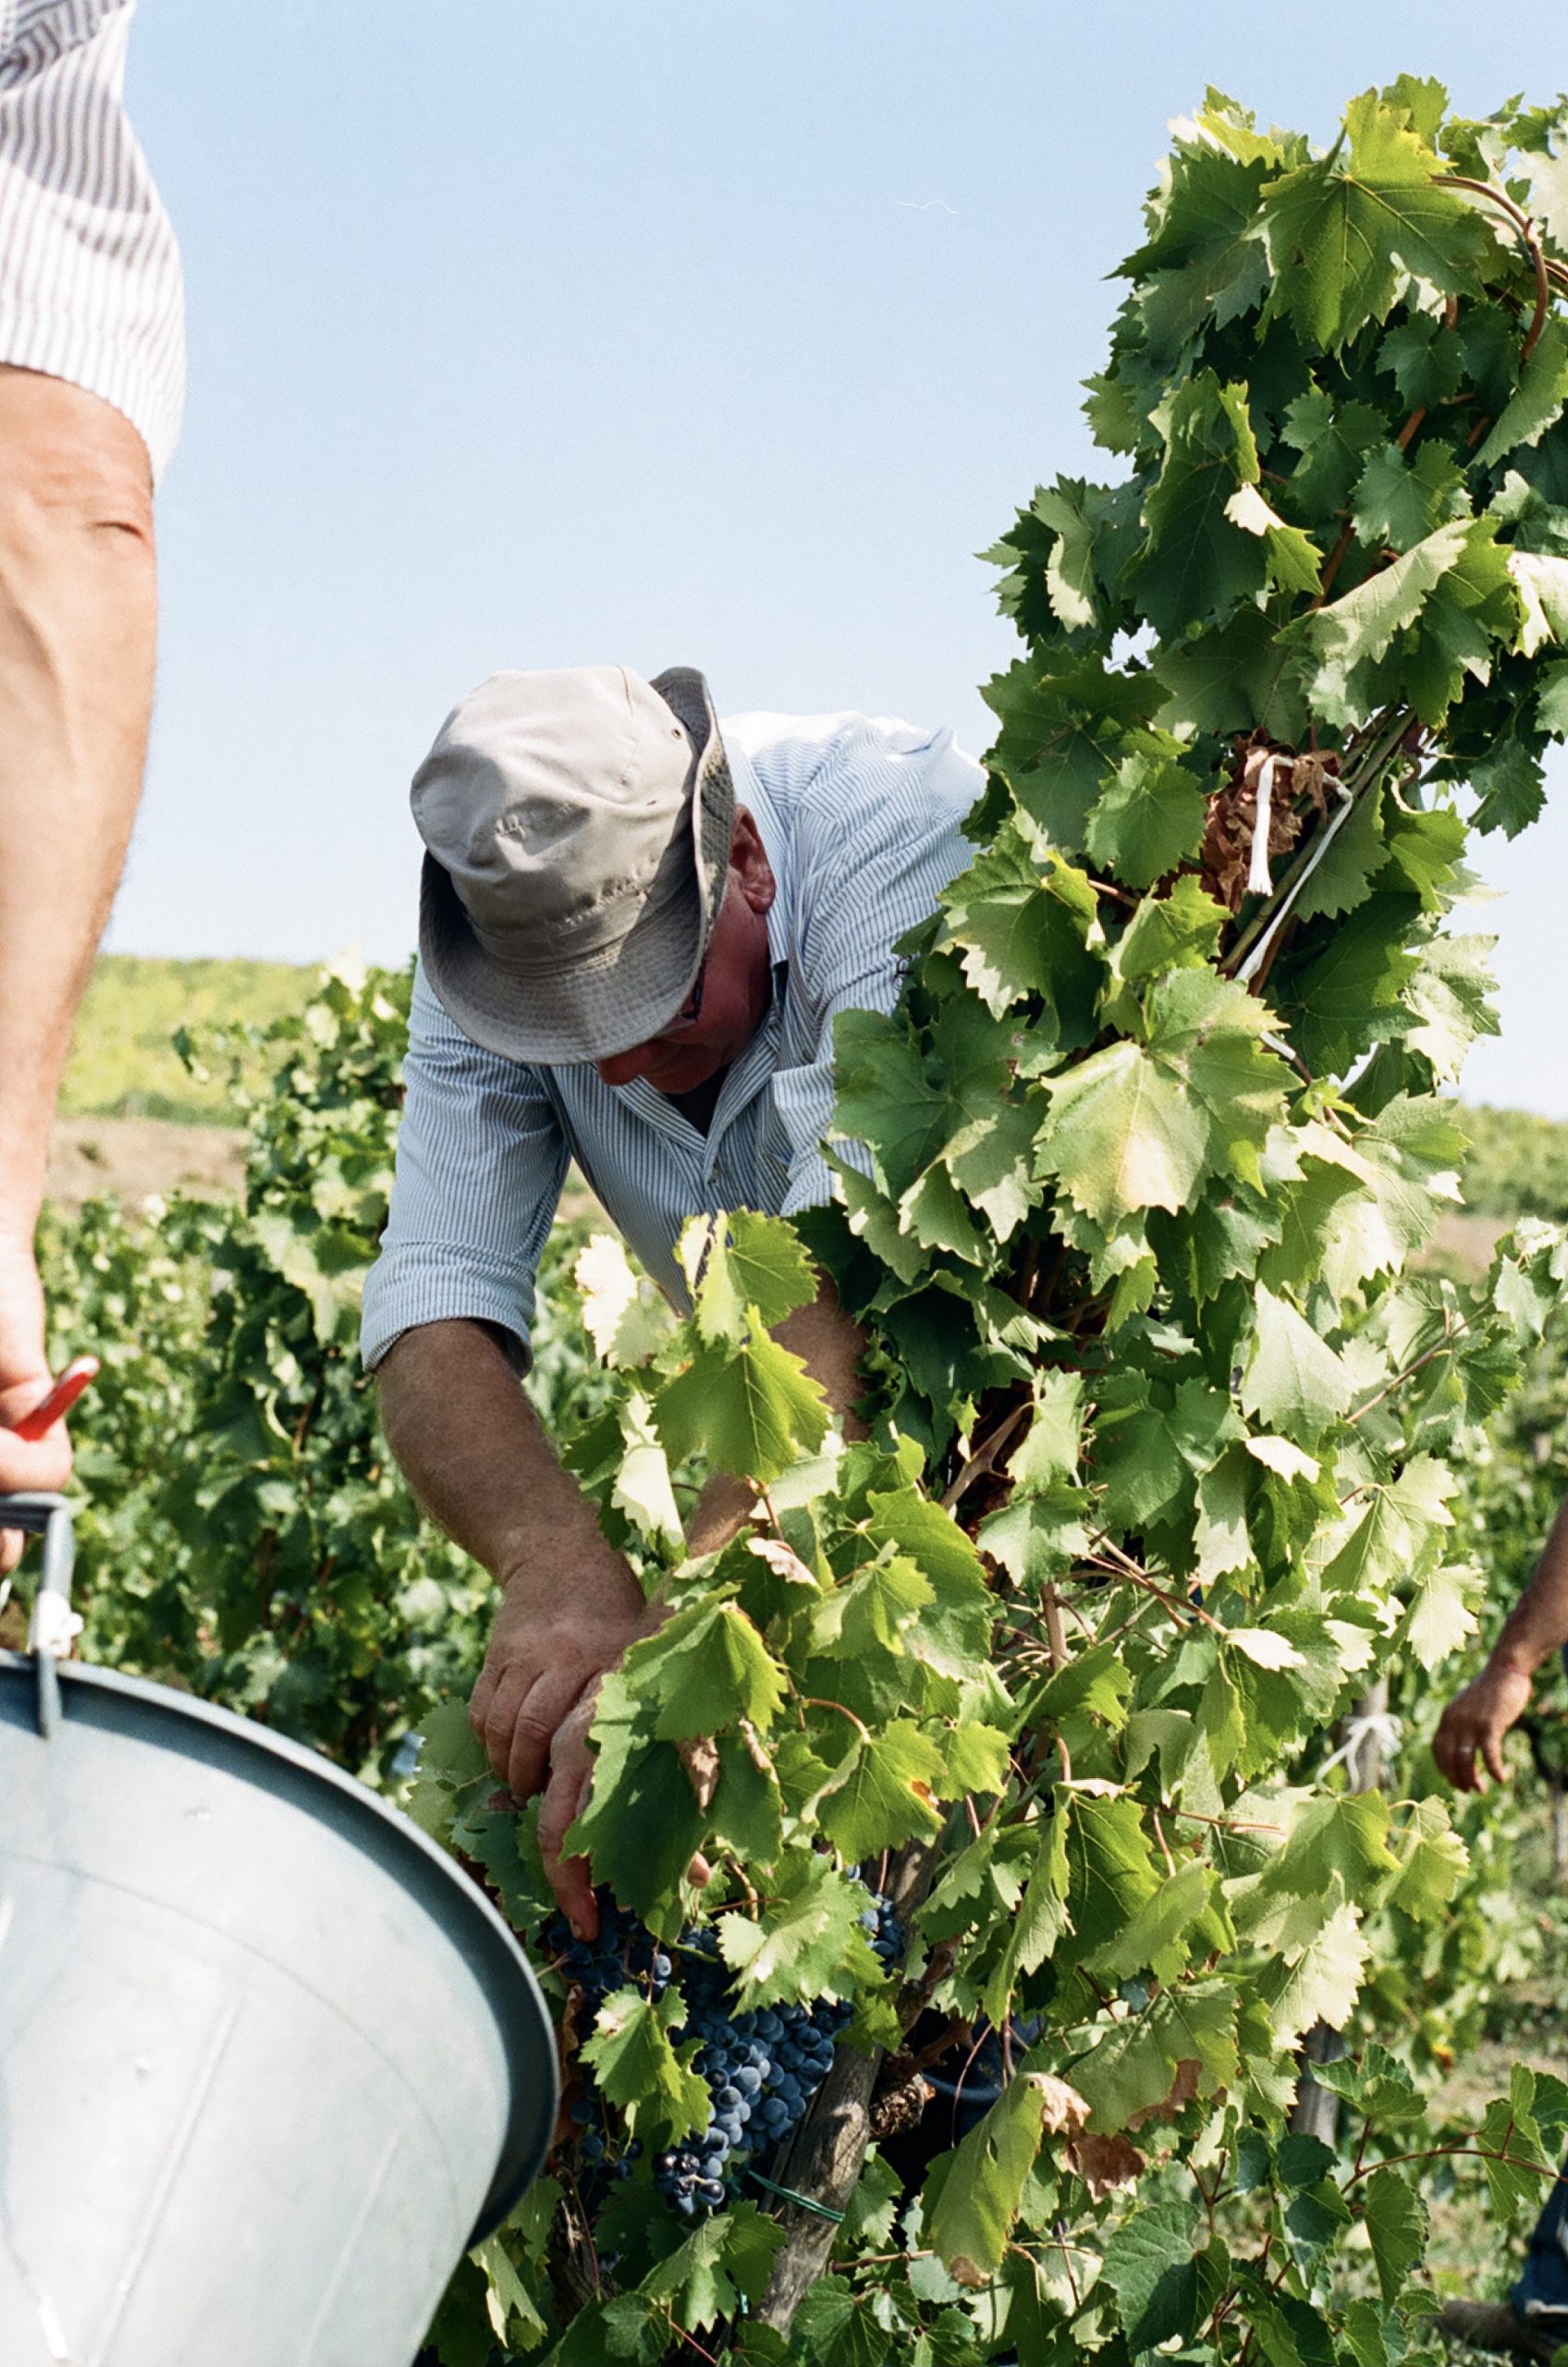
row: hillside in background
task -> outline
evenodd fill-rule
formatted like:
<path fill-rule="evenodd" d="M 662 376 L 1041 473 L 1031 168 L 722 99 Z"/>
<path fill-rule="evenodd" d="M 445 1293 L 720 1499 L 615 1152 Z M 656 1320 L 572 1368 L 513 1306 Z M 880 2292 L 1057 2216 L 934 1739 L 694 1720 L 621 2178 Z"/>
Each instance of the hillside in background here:
<path fill-rule="evenodd" d="M 238 960 L 177 960 L 108 954 L 98 958 L 80 1012 L 60 1104 L 63 1118 L 148 1118 L 180 1124 L 233 1124 L 236 1116 L 220 1075 L 204 1084 L 190 1075 L 171 1045 L 176 1030 L 231 1023 L 263 1024 L 303 1008 L 317 975 L 313 967 Z"/>
<path fill-rule="evenodd" d="M 227 1160 L 215 1144 L 209 1153 L 184 1130 L 233 1126 L 237 1119 L 221 1073 L 202 1083 L 188 1073 L 171 1044 L 176 1030 L 233 1023 L 263 1024 L 303 1008 L 318 974 L 313 967 L 233 960 L 174 960 L 108 954 L 99 958 L 83 1004 L 60 1104 L 67 1197 L 112 1187 L 129 1198 L 181 1182 L 199 1189 L 239 1167 L 237 1150 Z M 1464 1113 L 1474 1145 L 1464 1180 L 1467 1204 L 1477 1215 L 1510 1220 L 1522 1215 L 1568 1220 L 1568 1124 L 1517 1111 L 1475 1106 Z M 166 1162 L 160 1126 L 168 1126 Z"/>
<path fill-rule="evenodd" d="M 1550 1220 L 1568 1220 L 1568 1124 L 1523 1112 L 1480 1106 L 1464 1110 L 1464 1123 L 1473 1141 L 1464 1180 L 1466 1200 L 1476 1210 L 1508 1219 L 1532 1215 Z"/>

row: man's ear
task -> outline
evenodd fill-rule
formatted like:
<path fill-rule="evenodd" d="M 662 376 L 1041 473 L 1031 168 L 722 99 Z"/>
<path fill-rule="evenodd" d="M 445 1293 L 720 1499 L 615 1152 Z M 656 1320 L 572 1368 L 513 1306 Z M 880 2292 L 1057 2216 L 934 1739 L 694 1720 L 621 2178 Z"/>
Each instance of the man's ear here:
<path fill-rule="evenodd" d="M 746 807 L 738 806 L 735 813 L 729 853 L 729 867 L 747 903 L 756 914 L 766 914 L 773 905 L 777 891 L 777 883 L 753 818 Z"/>

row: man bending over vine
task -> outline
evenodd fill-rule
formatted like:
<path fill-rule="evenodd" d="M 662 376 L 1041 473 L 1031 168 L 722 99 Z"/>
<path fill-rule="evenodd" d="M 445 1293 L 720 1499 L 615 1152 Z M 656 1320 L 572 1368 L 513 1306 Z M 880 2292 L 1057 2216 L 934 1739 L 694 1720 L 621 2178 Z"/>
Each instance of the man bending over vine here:
<path fill-rule="evenodd" d="M 674 1245 L 692 1215 L 741 1207 L 789 1216 L 831 1196 L 822 1141 L 833 1110 L 832 1023 L 839 1011 L 893 1008 L 900 986 L 897 945 L 974 853 L 960 828 L 983 787 L 982 770 L 942 733 L 851 714 L 809 718 L 754 714 L 718 724 L 703 676 L 676 668 L 652 681 L 608 668 L 494 676 L 459 705 L 415 778 L 411 803 L 426 849 L 404 1114 L 389 1224 L 365 1294 L 362 1342 L 392 1448 L 423 1505 L 496 1577 L 503 1598 L 470 1711 L 496 1772 L 521 1800 L 541 1793 L 540 1843 L 560 1906 L 583 1937 L 598 1920 L 585 1861 L 559 1856 L 593 1775 L 588 1736 L 596 1684 L 650 1622 L 641 1586 L 556 1454 L 519 1380 L 528 1367 L 536 1266 L 573 1159 L 650 1274 L 679 1305 L 687 1295 Z M 863 1341 L 826 1283 L 778 1331 L 848 1421 Z M 717 1479 L 688 1526 L 693 1553 L 717 1550 L 751 1509 L 744 1483 Z"/>

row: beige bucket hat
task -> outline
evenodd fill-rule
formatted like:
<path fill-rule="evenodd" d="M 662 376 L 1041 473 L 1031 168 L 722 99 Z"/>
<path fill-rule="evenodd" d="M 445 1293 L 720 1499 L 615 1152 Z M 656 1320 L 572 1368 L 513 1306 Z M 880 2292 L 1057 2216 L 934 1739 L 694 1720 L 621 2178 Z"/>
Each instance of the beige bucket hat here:
<path fill-rule="evenodd" d="M 478 1045 L 515 1060 L 557 1064 L 597 1061 L 627 1049 L 667 1026 L 689 996 L 706 950 L 727 876 L 735 805 L 733 784 L 707 685 L 696 669 L 672 668 L 649 682 L 619 667 L 495 674 L 469 694 L 450 715 L 411 784 L 412 811 L 426 849 L 422 882 L 419 950 L 431 987 L 457 1024 Z"/>

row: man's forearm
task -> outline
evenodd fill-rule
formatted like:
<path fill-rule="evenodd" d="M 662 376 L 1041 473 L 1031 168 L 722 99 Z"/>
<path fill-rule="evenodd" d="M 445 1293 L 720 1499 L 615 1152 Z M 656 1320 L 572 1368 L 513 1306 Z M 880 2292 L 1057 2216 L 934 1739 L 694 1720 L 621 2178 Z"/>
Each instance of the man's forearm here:
<path fill-rule="evenodd" d="M 422 1326 L 402 1334 L 383 1360 L 377 1374 L 383 1426 L 395 1455 L 423 1507 L 505 1587 L 548 1596 L 568 1572 L 574 1588 L 599 1579 L 614 1597 L 641 1600 L 627 1564 L 602 1536 L 595 1513 L 555 1453 L 538 1416 L 493 1336 L 480 1323 L 451 1319 Z"/>
<path fill-rule="evenodd" d="M 819 1270 L 817 1293 L 815 1300 L 794 1310 L 774 1331 L 777 1342 L 802 1360 L 812 1379 L 822 1388 L 830 1409 L 851 1441 L 867 1437 L 867 1427 L 851 1410 L 865 1388 L 859 1366 L 867 1343 L 867 1331 L 842 1311 L 833 1282 Z"/>
<path fill-rule="evenodd" d="M 831 1412 L 851 1441 L 868 1436 L 867 1427 L 851 1410 L 864 1388 L 859 1367 L 866 1343 L 866 1330 L 842 1312 L 831 1278 L 820 1273 L 815 1299 L 792 1312 L 774 1331 L 775 1341 L 799 1358 L 824 1392 Z M 696 1557 L 720 1550 L 741 1530 L 756 1502 L 755 1488 L 748 1478 L 719 1472 L 709 1480 L 686 1526 L 689 1551 Z"/>
<path fill-rule="evenodd" d="M 586 1798 L 594 1767 L 589 1737 L 597 1686 L 631 1644 L 657 1623 L 627 1561 L 604 1539 L 591 1506 L 557 1460 L 541 1424 L 493 1336 L 480 1323 L 452 1319 L 416 1328 L 398 1338 L 377 1370 L 384 1428 L 397 1458 L 423 1506 L 505 1588 L 468 1713 L 494 1771 L 520 1801 L 543 1794 L 537 1832 L 546 1870 L 575 1932 L 591 1939 L 597 1927 L 597 1909 L 585 1860 L 562 1858 L 563 1841 Z"/>
<path fill-rule="evenodd" d="M 1503 1625 L 1490 1657 L 1490 1664 L 1532 1674 L 1543 1660 L 1568 1641 L 1568 1505 L 1566 1502 L 1559 1510 L 1535 1573 Z"/>
<path fill-rule="evenodd" d="M 0 1235 L 30 1241 L 42 1199 L 51 1119 L 78 1003 L 117 883 L 140 791 L 150 711 L 155 647 L 155 590 L 149 465 L 144 448 L 130 423 L 97 398 L 55 379 L 0 367 Z"/>

